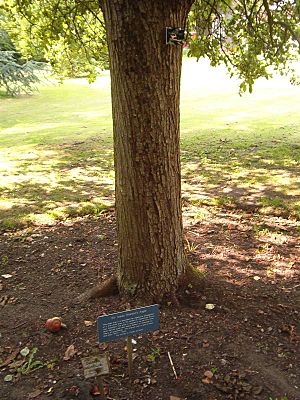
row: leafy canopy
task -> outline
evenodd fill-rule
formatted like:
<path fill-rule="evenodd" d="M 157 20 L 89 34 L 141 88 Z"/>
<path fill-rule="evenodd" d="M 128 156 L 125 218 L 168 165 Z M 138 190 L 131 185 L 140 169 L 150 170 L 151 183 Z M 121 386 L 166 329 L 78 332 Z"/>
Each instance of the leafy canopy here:
<path fill-rule="evenodd" d="M 97 1 L 57 0 L 2 0 L 2 9 L 9 17 L 16 45 L 19 51 L 28 58 L 45 59 L 50 63 L 55 73 L 60 76 L 88 76 L 90 80 L 94 80 L 99 69 L 108 68 L 108 56 L 105 32 L 101 13 Z"/>
<path fill-rule="evenodd" d="M 187 25 L 189 46 L 188 55 L 198 57 L 209 57 L 213 66 L 224 62 L 232 75 L 237 74 L 242 81 L 240 91 L 252 90 L 253 82 L 260 77 L 270 77 L 273 69 L 285 73 L 292 72 L 292 62 L 299 58 L 300 38 L 300 0 L 196 0 L 190 13 Z M 22 42 L 20 46 L 29 55 L 38 49 L 53 66 L 57 72 L 63 75 L 75 75 L 79 73 L 87 73 L 93 80 L 98 68 L 108 67 L 108 59 L 104 23 L 98 0 L 2 0 L 3 6 L 15 21 L 21 22 Z"/>
<path fill-rule="evenodd" d="M 283 73 L 293 73 L 292 62 L 299 59 L 300 39 L 300 0 L 196 0 L 192 9 L 189 20 L 189 29 L 195 33 L 190 36 L 190 54 L 199 58 L 205 56 L 209 57 L 213 66 L 224 62 L 232 74 L 237 74 L 242 81 L 241 90 L 246 92 L 247 86 L 251 92 L 254 81 L 260 77 L 270 78 L 273 69 Z"/>

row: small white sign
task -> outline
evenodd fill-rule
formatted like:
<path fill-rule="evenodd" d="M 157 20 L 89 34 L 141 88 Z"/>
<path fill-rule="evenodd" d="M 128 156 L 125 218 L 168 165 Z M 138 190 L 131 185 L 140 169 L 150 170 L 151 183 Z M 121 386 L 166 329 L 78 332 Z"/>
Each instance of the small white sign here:
<path fill-rule="evenodd" d="M 91 357 L 86 357 L 81 359 L 84 371 L 84 375 L 86 379 L 93 377 L 105 375 L 109 374 L 109 367 L 108 360 L 106 356 L 89 356 Z"/>

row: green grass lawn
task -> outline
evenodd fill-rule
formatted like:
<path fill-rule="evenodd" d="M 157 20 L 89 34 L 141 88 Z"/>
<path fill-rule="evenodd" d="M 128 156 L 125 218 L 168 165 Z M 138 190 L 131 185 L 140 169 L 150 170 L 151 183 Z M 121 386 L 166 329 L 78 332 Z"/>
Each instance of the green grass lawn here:
<path fill-rule="evenodd" d="M 300 117 L 299 102 L 300 88 L 291 86 L 282 78 L 258 82 L 254 94 L 238 97 L 238 83 L 230 80 L 221 69 L 210 69 L 206 62 L 197 63 L 193 60 L 185 60 L 183 70 L 181 112 L 183 191 L 185 201 L 194 209 L 195 215 L 200 215 L 204 207 L 257 205 L 262 212 L 273 212 L 299 218 L 300 206 L 299 164 L 300 158 Z M 50 224 L 58 220 L 79 215 L 97 214 L 113 202 L 113 185 L 112 124 L 111 117 L 109 76 L 105 73 L 95 84 L 89 85 L 83 80 L 69 80 L 62 85 L 42 87 L 39 94 L 11 99 L 0 97 L 0 192 L 0 225 L 7 228 L 29 223 Z"/>

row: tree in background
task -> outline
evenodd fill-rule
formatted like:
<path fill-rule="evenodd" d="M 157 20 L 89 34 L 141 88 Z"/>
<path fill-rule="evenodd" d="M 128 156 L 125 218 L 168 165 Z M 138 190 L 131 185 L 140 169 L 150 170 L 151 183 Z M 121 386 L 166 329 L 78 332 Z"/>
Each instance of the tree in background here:
<path fill-rule="evenodd" d="M 67 77 L 78 77 L 85 76 L 92 82 L 101 69 L 108 69 L 108 57 L 106 39 L 103 18 L 97 2 L 93 1 L 86 2 L 70 0 L 60 1 L 36 1 L 20 2 L 18 7 L 14 0 L 3 1 L 2 8 L 9 18 L 10 35 L 17 48 L 25 58 L 48 62 L 55 75 L 62 78 Z"/>
<path fill-rule="evenodd" d="M 37 84 L 41 81 L 38 72 L 44 69 L 46 65 L 45 63 L 37 62 L 33 60 L 27 60 L 22 59 L 21 55 L 17 50 L 9 34 L 9 27 L 7 19 L 4 13 L 0 13 L 0 88 L 4 88 L 8 96 L 15 96 L 24 93 L 30 94 L 35 90 L 37 90 Z"/>
<path fill-rule="evenodd" d="M 19 95 L 23 93 L 30 94 L 37 89 L 37 84 L 41 82 L 39 75 L 37 74 L 37 70 L 41 70 L 44 66 L 40 65 L 42 64 L 31 60 L 21 65 L 16 57 L 14 51 L 6 51 L 0 50 L 0 87 L 4 88 L 8 96 L 15 96 Z"/>
<path fill-rule="evenodd" d="M 84 29 L 81 18 L 93 17 L 98 24 L 92 39 L 101 43 L 104 37 L 101 9 L 104 16 L 110 62 L 116 182 L 116 211 L 119 251 L 119 260 L 116 278 L 112 278 L 106 285 L 117 284 L 121 294 L 137 296 L 144 299 L 158 301 L 176 297 L 176 291 L 183 284 L 195 282 L 197 275 L 187 262 L 184 251 L 181 206 L 179 132 L 179 105 L 182 46 L 175 44 L 165 44 L 166 27 L 178 27 L 185 28 L 190 10 L 190 25 L 197 33 L 190 45 L 190 53 L 198 57 L 209 56 L 213 65 L 223 62 L 243 79 L 241 89 L 252 89 L 254 80 L 261 76 L 269 77 L 268 66 L 285 69 L 288 59 L 293 57 L 299 38 L 299 3 L 289 0 L 200 0 L 105 0 L 93 1 L 67 0 L 63 1 L 15 0 L 18 11 L 33 22 L 40 41 L 46 49 L 54 48 L 60 37 L 66 45 L 74 44 L 73 37 L 84 37 L 87 42 L 79 44 L 84 47 L 88 44 L 87 32 L 78 30 L 77 23 Z"/>

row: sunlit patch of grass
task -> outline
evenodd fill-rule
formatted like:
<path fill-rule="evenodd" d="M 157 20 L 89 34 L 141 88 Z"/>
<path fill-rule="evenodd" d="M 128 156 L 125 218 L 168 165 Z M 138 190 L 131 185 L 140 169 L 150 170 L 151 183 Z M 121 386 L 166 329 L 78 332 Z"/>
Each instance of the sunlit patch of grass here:
<path fill-rule="evenodd" d="M 21 226 L 23 226 L 21 220 L 18 215 L 14 215 L 16 216 L 13 218 L 7 218 L 4 220 L 0 220 L 0 228 L 5 230 L 9 230 L 21 227 Z"/>
<path fill-rule="evenodd" d="M 226 206 L 234 204 L 235 200 L 233 197 L 227 196 L 218 196 L 220 197 L 216 197 L 206 198 L 196 199 L 192 200 L 192 204 L 196 206 L 200 206 L 204 205 L 209 206 Z"/>
<path fill-rule="evenodd" d="M 271 197 L 262 197 L 258 199 L 258 203 L 261 207 L 261 212 L 267 214 L 274 213 L 272 214 L 278 215 L 290 213 L 290 214 L 298 219 L 299 215 L 297 212 L 297 209 L 293 207 L 293 202 L 289 202 L 284 199 L 284 198 L 275 197 L 269 198 Z"/>
<path fill-rule="evenodd" d="M 264 236 L 268 234 L 270 232 L 269 229 L 262 225 L 255 224 L 252 226 L 252 230 L 254 234 L 254 235 L 259 236 Z"/>
<path fill-rule="evenodd" d="M 274 228 L 276 229 L 272 230 L 268 227 L 261 225 L 253 224 L 252 229 L 254 236 L 260 239 L 262 239 L 268 242 L 269 243 L 279 244 L 281 245 L 287 242 L 288 241 L 288 237 L 285 233 L 281 232 L 279 228 Z"/>
<path fill-rule="evenodd" d="M 72 218 L 81 217 L 87 215 L 99 215 L 110 206 L 107 204 L 92 202 L 82 202 L 78 204 L 70 205 L 66 207 L 60 207 L 42 214 L 34 214 L 30 216 L 30 220 L 39 224 L 50 224 L 54 223 L 58 221 L 65 220 L 68 218 Z"/>
<path fill-rule="evenodd" d="M 210 214 L 210 212 L 206 209 L 208 208 L 200 208 L 202 209 L 198 209 L 195 214 L 194 217 L 195 220 L 203 220 L 207 218 Z"/>
<path fill-rule="evenodd" d="M 53 225 L 60 221 L 82 217 L 88 215 L 99 215 L 113 205 L 110 203 L 103 203 L 95 201 L 88 201 L 71 204 L 62 207 L 52 204 L 48 205 L 48 212 L 45 208 L 44 212 L 40 212 L 39 209 L 35 209 L 34 212 L 15 212 L 13 213 L 3 220 L 0 220 L 0 228 L 5 229 L 12 229 L 24 227 L 32 224 L 37 225 Z"/>
<path fill-rule="evenodd" d="M 265 197 L 261 197 L 259 200 L 259 202 L 262 206 L 267 207 L 279 208 L 283 209 L 287 209 L 287 207 L 286 203 L 283 199 L 279 198 L 273 198 Z"/>
<path fill-rule="evenodd" d="M 210 199 L 212 205 L 219 206 L 226 206 L 231 205 L 235 203 L 235 199 L 233 197 L 227 196 L 221 196 L 219 197 L 215 197 Z"/>
<path fill-rule="evenodd" d="M 194 242 L 190 241 L 186 239 L 186 248 L 189 253 L 194 253 L 199 247 L 199 245 Z"/>

